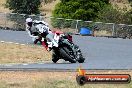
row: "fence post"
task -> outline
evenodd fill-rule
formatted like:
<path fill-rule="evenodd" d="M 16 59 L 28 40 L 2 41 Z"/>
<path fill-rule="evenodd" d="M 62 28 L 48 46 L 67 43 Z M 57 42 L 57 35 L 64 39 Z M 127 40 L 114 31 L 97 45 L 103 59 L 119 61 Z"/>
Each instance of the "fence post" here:
<path fill-rule="evenodd" d="M 3 13 L 5 14 L 6 21 L 5 19 L 5 25 L 4 26 L 6 30 L 7 28 L 7 13 Z"/>
<path fill-rule="evenodd" d="M 76 26 L 76 33 L 79 33 L 78 26 L 79 21 L 82 21 L 80 20 L 75 20 L 77 21 Z"/>
<path fill-rule="evenodd" d="M 112 32 L 112 36 L 115 36 L 115 23 L 113 23 Z"/>
<path fill-rule="evenodd" d="M 77 32 L 78 24 L 78 20 L 76 20 L 76 34 Z"/>
<path fill-rule="evenodd" d="M 21 14 L 22 15 L 22 17 L 24 19 L 24 24 L 23 21 L 22 21 L 21 25 L 23 26 L 20 28 L 25 29 L 25 20 L 26 20 L 26 14 Z M 22 20 L 22 19 L 21 20 Z"/>

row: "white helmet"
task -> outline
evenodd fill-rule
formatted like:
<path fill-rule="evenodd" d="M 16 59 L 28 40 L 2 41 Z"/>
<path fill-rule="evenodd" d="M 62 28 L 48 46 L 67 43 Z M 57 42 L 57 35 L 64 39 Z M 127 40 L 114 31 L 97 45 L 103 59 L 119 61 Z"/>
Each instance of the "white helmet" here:
<path fill-rule="evenodd" d="M 34 21 L 30 18 L 27 18 L 26 21 L 26 23 Z"/>
<path fill-rule="evenodd" d="M 30 26 L 32 26 L 33 20 L 31 18 L 27 18 L 26 21 L 26 23 Z"/>

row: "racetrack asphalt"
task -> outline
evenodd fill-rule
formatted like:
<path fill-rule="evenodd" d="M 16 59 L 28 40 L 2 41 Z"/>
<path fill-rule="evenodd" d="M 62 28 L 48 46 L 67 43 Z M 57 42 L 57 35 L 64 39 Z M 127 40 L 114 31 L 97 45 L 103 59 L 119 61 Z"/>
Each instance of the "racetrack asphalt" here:
<path fill-rule="evenodd" d="M 74 70 L 78 68 L 80 65 L 85 69 L 91 69 L 95 70 L 104 69 L 104 70 L 111 69 L 132 69 L 132 39 L 125 39 L 115 38 L 97 37 L 85 36 L 73 35 L 73 40 L 75 44 L 79 45 L 80 48 L 82 52 L 84 57 L 86 58 L 85 62 L 81 64 L 77 63 L 73 63 L 73 64 L 62 61 L 62 63 L 53 63 L 52 61 L 43 63 L 24 64 L 8 65 L 0 65 L 0 69 L 8 68 L 13 69 L 17 69 L 21 68 L 22 69 L 26 68 L 35 69 L 74 69 Z M 0 41 L 15 42 L 15 43 L 28 44 L 32 44 L 32 40 L 31 39 L 25 31 L 14 31 L 0 30 Z"/>

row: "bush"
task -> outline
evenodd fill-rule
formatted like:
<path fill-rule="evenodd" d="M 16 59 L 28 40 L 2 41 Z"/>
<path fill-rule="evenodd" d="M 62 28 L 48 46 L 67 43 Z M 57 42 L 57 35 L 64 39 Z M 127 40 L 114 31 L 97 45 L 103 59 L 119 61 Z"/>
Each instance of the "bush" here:
<path fill-rule="evenodd" d="M 71 19 L 75 19 L 88 20 L 93 20 L 97 17 L 98 13 L 103 7 L 106 3 L 107 5 L 107 2 L 104 2 L 108 0 L 87 0 L 89 1 L 85 0 L 60 0 L 63 2 L 60 2 L 60 3 L 56 5 L 55 10 L 53 12 L 53 16 L 58 17 Z"/>
<path fill-rule="evenodd" d="M 39 14 L 40 12 L 39 13 L 39 8 L 41 3 L 40 0 L 7 0 L 6 3 L 6 7 L 10 9 L 10 10 L 14 10 L 11 12 L 15 13 L 24 14 Z"/>
<path fill-rule="evenodd" d="M 126 12 L 125 10 L 125 12 L 120 10 L 119 8 L 114 8 L 111 6 L 106 6 L 105 8 L 100 11 L 97 19 L 95 20 L 97 21 L 101 21 L 106 23 L 106 22 L 110 23 L 114 23 L 121 24 L 119 23 L 127 24 L 131 24 L 132 22 L 132 17 L 131 13 L 132 11 L 131 10 Z"/>
<path fill-rule="evenodd" d="M 66 18 L 70 19 L 74 19 L 78 20 L 76 19 L 83 20 L 93 20 L 98 17 L 98 13 L 104 6 L 104 5 L 108 4 L 108 0 L 61 0 L 61 2 L 57 4 L 54 11 L 53 12 L 53 17 L 65 18 L 66 20 Z M 59 23 L 55 21 L 59 21 L 57 20 L 56 20 L 54 18 L 53 22 L 54 20 L 54 23 Z M 55 27 L 57 26 L 52 25 Z M 69 22 L 68 24 L 70 24 Z"/>

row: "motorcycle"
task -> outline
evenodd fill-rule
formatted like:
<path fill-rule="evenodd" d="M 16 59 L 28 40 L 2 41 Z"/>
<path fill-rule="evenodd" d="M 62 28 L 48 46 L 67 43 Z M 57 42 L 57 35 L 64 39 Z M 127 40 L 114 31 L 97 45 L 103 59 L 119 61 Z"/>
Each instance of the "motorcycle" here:
<path fill-rule="evenodd" d="M 75 62 L 83 63 L 85 59 L 82 54 L 81 51 L 77 45 L 76 45 L 69 39 L 63 34 L 54 32 L 52 37 L 53 37 L 51 41 L 51 38 L 50 40 L 48 36 L 44 37 L 43 36 L 43 34 L 40 35 L 43 37 L 43 39 L 46 39 L 46 43 L 47 43 L 49 49 L 53 51 L 52 56 L 52 60 L 55 64 L 59 59 L 65 59 L 63 60 L 68 61 L 72 63 L 77 63 Z M 40 25 L 43 27 L 40 27 L 38 28 L 42 28 L 38 30 L 43 30 L 44 27 L 43 26 L 44 25 Z"/>

